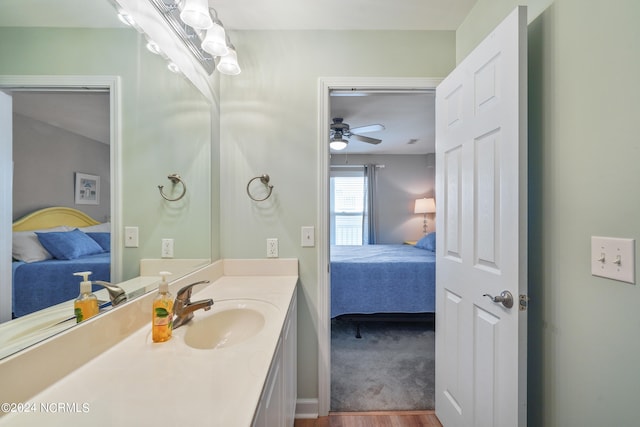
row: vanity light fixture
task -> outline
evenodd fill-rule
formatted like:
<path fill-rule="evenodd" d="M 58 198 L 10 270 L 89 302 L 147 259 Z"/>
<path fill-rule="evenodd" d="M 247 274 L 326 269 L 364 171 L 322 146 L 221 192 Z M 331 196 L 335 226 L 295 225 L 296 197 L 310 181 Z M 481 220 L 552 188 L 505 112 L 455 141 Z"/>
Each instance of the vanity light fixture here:
<path fill-rule="evenodd" d="M 216 69 L 223 74 L 234 75 L 240 74 L 241 70 L 238 63 L 236 51 L 214 9 L 209 7 L 209 0 L 149 0 L 160 13 L 174 31 L 192 53 L 209 75 Z"/>

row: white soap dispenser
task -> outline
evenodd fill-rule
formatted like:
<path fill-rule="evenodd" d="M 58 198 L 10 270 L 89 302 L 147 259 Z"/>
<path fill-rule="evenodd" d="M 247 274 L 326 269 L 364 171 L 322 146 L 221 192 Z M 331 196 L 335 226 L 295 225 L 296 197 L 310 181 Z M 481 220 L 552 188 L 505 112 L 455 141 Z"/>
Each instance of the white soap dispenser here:
<path fill-rule="evenodd" d="M 74 314 L 76 318 L 76 322 L 79 323 L 99 313 L 98 299 L 92 292 L 92 283 L 88 280 L 88 276 L 92 274 L 91 270 L 90 271 L 78 272 L 72 274 L 75 276 L 82 276 L 83 280 L 80 284 L 80 294 L 74 302 Z"/>
<path fill-rule="evenodd" d="M 158 288 L 158 293 L 153 302 L 152 313 L 152 338 L 153 342 L 162 342 L 167 341 L 172 337 L 173 319 L 173 309 L 174 301 L 172 296 L 169 292 L 167 279 L 167 276 L 172 274 L 169 272 L 163 271 L 159 273 L 162 278 L 161 282 Z"/>

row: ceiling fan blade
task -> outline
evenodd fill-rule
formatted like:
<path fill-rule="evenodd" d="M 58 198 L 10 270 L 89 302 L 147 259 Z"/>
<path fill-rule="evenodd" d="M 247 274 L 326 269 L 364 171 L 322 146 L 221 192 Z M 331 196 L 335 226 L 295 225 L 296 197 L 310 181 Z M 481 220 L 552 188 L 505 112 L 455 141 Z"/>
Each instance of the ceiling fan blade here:
<path fill-rule="evenodd" d="M 369 137 L 351 133 L 351 137 L 363 142 L 373 144 L 378 144 L 382 142 L 382 140 Z"/>
<path fill-rule="evenodd" d="M 379 131 L 385 130 L 385 126 L 381 124 L 372 124 L 370 125 L 357 127 L 351 129 L 351 132 L 361 133 L 365 133 Z"/>

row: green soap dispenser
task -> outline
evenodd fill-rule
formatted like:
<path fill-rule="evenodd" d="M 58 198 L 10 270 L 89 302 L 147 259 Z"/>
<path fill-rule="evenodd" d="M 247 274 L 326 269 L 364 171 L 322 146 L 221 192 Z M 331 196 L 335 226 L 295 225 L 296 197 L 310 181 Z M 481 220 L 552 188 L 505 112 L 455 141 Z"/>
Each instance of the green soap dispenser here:
<path fill-rule="evenodd" d="M 92 284 L 87 277 L 93 273 L 90 271 L 85 271 L 83 272 L 77 272 L 72 274 L 75 276 L 82 276 L 83 280 L 80 284 L 80 293 L 78 297 L 74 302 L 74 314 L 76 318 L 76 322 L 79 323 L 98 314 L 99 310 L 98 300 L 96 296 L 91 292 Z"/>

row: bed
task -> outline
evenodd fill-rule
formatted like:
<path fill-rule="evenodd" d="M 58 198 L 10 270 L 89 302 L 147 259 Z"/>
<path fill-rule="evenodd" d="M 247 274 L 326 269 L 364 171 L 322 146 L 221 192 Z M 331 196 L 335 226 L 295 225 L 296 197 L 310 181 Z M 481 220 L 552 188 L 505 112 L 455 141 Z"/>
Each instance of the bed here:
<path fill-rule="evenodd" d="M 353 246 L 331 246 L 331 318 L 350 314 L 407 313 L 435 313 L 435 232 L 418 241 L 417 245 L 375 245 Z"/>
<path fill-rule="evenodd" d="M 111 261 L 110 256 L 110 224 L 99 222 L 80 211 L 64 207 L 52 207 L 36 211 L 18 220 L 13 224 L 12 301 L 12 317 L 20 317 L 42 309 L 77 297 L 81 278 L 73 276 L 74 272 L 91 271 L 90 280 L 110 280 Z"/>

